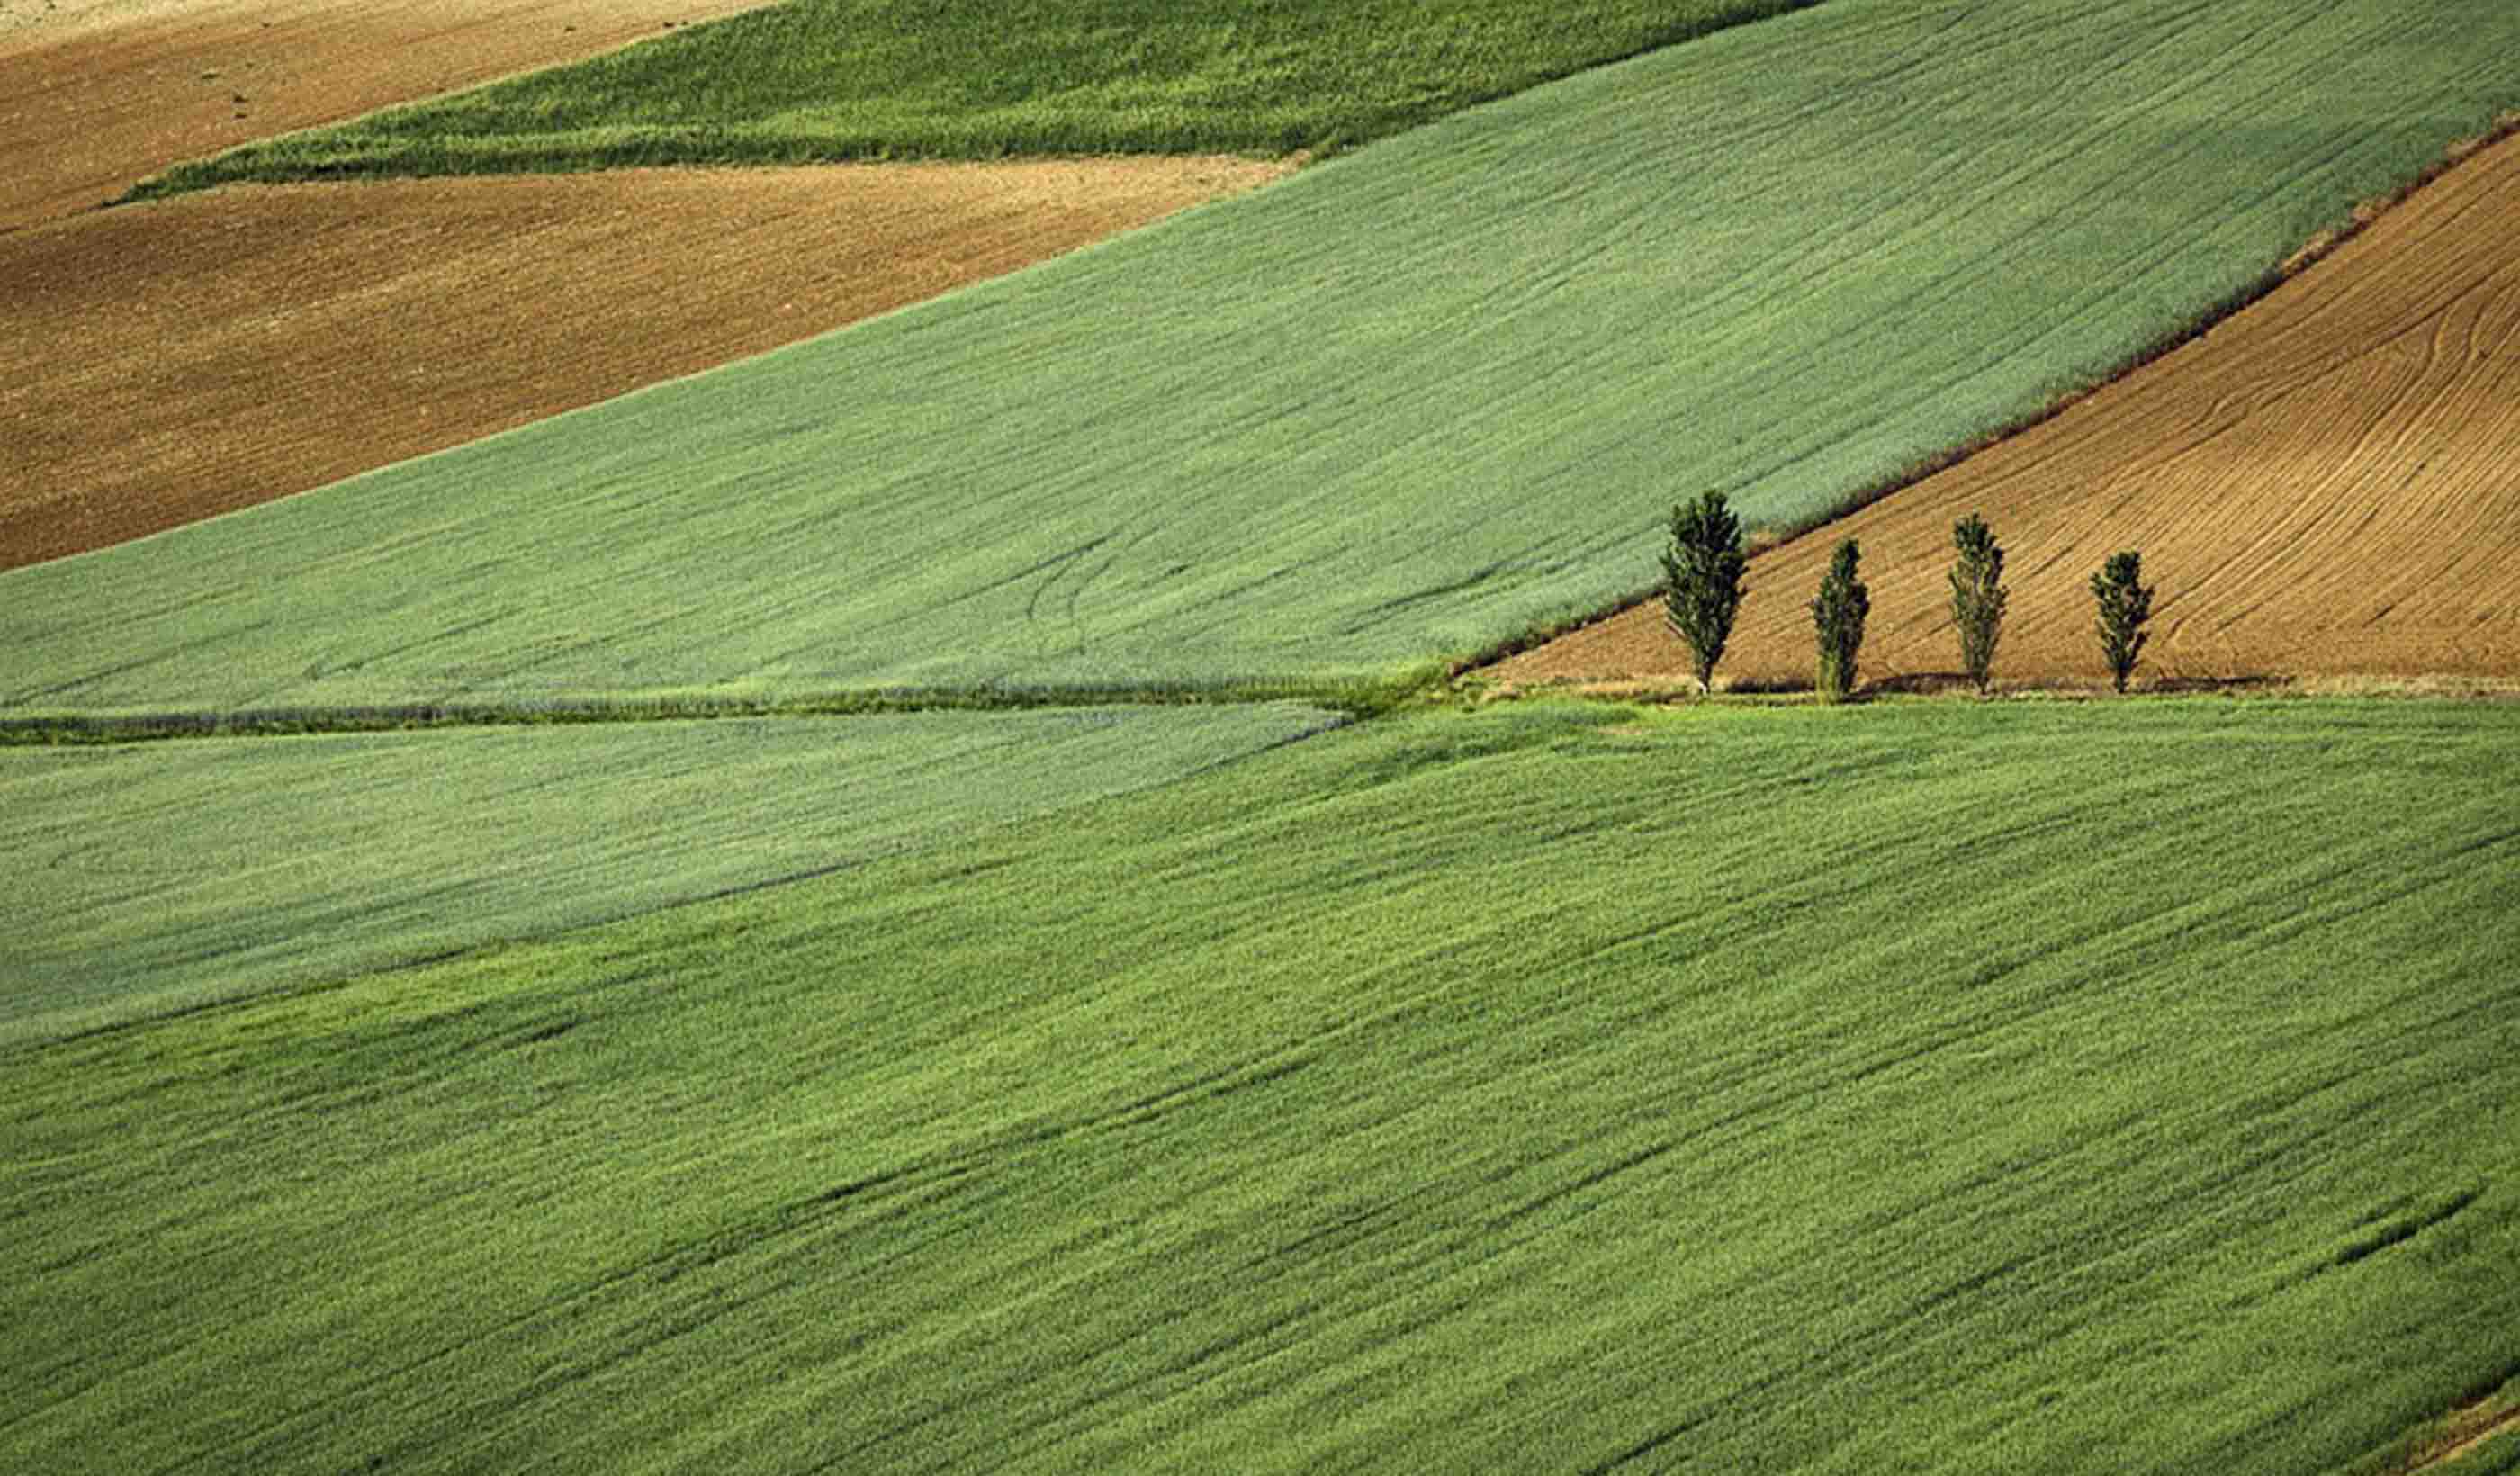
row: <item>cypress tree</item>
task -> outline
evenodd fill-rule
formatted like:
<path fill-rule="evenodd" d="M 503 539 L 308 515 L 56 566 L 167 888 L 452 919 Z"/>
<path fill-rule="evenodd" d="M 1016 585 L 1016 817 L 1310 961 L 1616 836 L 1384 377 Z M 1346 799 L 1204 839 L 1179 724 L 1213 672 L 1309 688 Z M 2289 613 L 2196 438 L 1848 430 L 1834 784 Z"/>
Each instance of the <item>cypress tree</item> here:
<path fill-rule="evenodd" d="M 1830 567 L 1810 606 L 1815 622 L 1819 665 L 1817 689 L 1823 701 L 1842 701 L 1857 686 L 1858 655 L 1868 611 L 1868 591 L 1858 577 L 1859 548 L 1856 539 L 1848 538 L 1837 547 Z"/>
<path fill-rule="evenodd" d="M 2141 584 L 2140 552 L 2130 550 L 2111 555 L 2100 571 L 2092 576 L 2091 587 L 2099 610 L 2095 628 L 2114 678 L 2116 692 L 2123 694 L 2148 634 L 2141 628 L 2149 617 L 2154 590 Z"/>
<path fill-rule="evenodd" d="M 1701 692 L 1711 692 L 1711 676 L 1727 643 L 1744 589 L 1742 581 L 1746 566 L 1741 526 L 1723 492 L 1708 490 L 1694 503 L 1674 506 L 1670 542 L 1663 556 L 1667 626 L 1689 647 Z"/>
<path fill-rule="evenodd" d="M 1991 672 L 2007 597 L 2001 581 L 2005 554 L 1981 516 L 1974 513 L 1955 525 L 1954 542 L 1959 557 L 1950 574 L 1953 616 L 1959 637 L 1963 668 L 1982 695 L 1991 691 Z"/>

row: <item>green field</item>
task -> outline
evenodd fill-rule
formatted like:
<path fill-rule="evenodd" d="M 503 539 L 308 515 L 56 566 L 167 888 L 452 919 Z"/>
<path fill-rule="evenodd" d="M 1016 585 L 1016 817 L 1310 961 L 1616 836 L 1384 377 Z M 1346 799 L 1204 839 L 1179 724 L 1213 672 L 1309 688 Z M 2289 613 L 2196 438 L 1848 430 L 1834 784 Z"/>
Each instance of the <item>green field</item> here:
<path fill-rule="evenodd" d="M 1525 0 L 1037 0 L 1017 7 L 986 0 L 791 0 L 786 5 L 686 29 L 609 56 L 326 128 L 255 144 L 173 171 L 131 192 L 138 199 L 239 180 L 285 181 L 362 175 L 542 171 L 663 164 L 786 163 L 912 157 L 991 158 L 1013 155 L 1328 153 L 1354 146 L 1552 79 L 1818 0 L 1573 0 L 1544 7 Z"/>
<path fill-rule="evenodd" d="M 315 982 L 830 872 L 881 854 L 944 845 L 985 827 L 1176 780 L 1320 730 L 1331 715 L 1290 705 L 1008 713 L 928 713 L 830 720 L 741 720 L 0 749 L 0 851 L 18 860 L 11 888 L 10 966 L 0 973 L 0 1040 L 64 1031 L 230 994 Z"/>
<path fill-rule="evenodd" d="M 0 843 L 18 864 L 0 917 L 0 1470 L 1618 1470 L 2391 1472 L 2462 1402 L 2520 1388 L 2520 703 L 2189 699 L 1446 707 L 1409 693 L 1436 664 L 1646 588 L 1671 501 L 1717 485 L 1758 523 L 1790 529 L 2140 353 L 2251 291 L 2273 262 L 2520 100 L 2520 6 L 2366 0 L 1834 0 L 1456 113 L 1144 233 L 810 343 L 208 524 L 0 577 Z M 327 170 L 1084 147 L 1341 146 L 1699 23 L 1718 6 L 1114 7 L 793 7 L 353 128 Z M 872 706 L 1190 695 L 1286 701 L 878 714 Z M 1167 145 L 1229 113 L 1255 143 Z M 2516 1434 L 2452 1471 L 2520 1471 Z"/>
<path fill-rule="evenodd" d="M 200 527 L 0 577 L 0 714 L 692 694 L 779 697 L 880 688 L 1052 691 L 1387 676 L 1635 595 L 1653 583 L 1657 530 L 1674 497 L 1718 485 L 1756 522 L 1793 526 L 2134 355 L 2240 291 L 2355 201 L 2406 179 L 2520 94 L 2520 6 L 2465 0 L 2422 10 L 2364 0 L 2303 11 L 2291 2 L 1975 5 L 1833 0 L 1456 115 L 1122 241 L 785 351 Z"/>
<path fill-rule="evenodd" d="M 2190 700 L 1643 711 L 1537 707 L 1388 719 L 1283 747 L 1205 777 L 820 877 L 488 954 L 0 1053 L 0 1310 L 14 1352 L 0 1394 L 0 1464 L 12 1469 L 1260 1469 L 2370 1470 L 2404 1434 L 2520 1369 L 2520 708 Z"/>

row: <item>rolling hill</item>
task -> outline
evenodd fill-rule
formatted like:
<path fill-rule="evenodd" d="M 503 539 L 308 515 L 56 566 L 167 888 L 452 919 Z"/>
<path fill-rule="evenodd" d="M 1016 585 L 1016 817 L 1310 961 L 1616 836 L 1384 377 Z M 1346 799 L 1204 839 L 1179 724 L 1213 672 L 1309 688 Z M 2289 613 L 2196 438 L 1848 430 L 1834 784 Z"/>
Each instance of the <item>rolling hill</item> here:
<path fill-rule="evenodd" d="M 1648 581 L 1655 525 L 1675 489 L 1726 485 L 1757 518 L 1793 526 L 1954 441 L 2027 414 L 2224 302 L 2358 199 L 2393 188 L 2520 92 L 2508 7 L 2280 6 L 2044 5 L 2019 12 L 1843 1 L 1582 75 L 1380 144 L 1239 201 L 798 347 L 197 528 L 0 577 L 11 710 L 207 709 L 440 699 L 803 693 L 874 688 L 1158 688 L 1399 672 L 1629 595 Z"/>
<path fill-rule="evenodd" d="M 1678 1469 L 2380 1472 L 2435 1415 L 2520 1373 L 2520 1004 L 2512 706 L 2190 699 L 2120 704 L 1914 703 L 1789 711 L 1526 706 L 1360 724 L 1187 781 L 825 875 L 554 938 L 1 1053 L 0 1318 L 18 1338 L 0 1400 L 0 1460 L 17 1468 L 479 1469 Z"/>

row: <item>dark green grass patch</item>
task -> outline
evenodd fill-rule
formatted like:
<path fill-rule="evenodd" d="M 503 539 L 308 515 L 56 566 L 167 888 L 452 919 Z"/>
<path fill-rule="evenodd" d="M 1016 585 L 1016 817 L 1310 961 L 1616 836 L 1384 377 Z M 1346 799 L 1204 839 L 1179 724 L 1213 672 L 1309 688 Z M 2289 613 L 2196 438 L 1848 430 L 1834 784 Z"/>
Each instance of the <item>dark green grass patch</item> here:
<path fill-rule="evenodd" d="M 932 852 L 516 949 L 0 1054 L 0 1314 L 14 1356 L 0 1394 L 0 1462 L 19 1468 L 867 1469 L 2331 1471 L 2357 1468 L 2520 1364 L 2520 830 L 2508 801 L 2520 772 L 2510 708 L 2191 701 L 1651 712 L 1533 707 L 1366 724 L 1205 777 Z"/>
<path fill-rule="evenodd" d="M 786 163 L 884 158 L 992 158 L 1019 155 L 1328 153 L 1366 142 L 1559 76 L 1818 0 L 792 0 L 789 4 L 677 32 L 610 56 L 186 164 L 131 192 L 138 199 L 231 181 L 290 181 L 359 175 L 540 171 L 662 164 Z"/>
<path fill-rule="evenodd" d="M 0 1038 L 62 1032 L 228 995 L 268 991 L 832 871 L 898 851 L 959 842 L 992 825 L 1175 780 L 1328 727 L 1330 713 L 1284 704 L 1010 713 L 921 713 L 823 721 L 782 719 L 0 749 L 0 853 L 13 858 L 0 986 Z"/>
<path fill-rule="evenodd" d="M 1166 689 L 1367 678 L 1479 649 L 1649 587 L 1671 502 L 1715 486 L 1754 524 L 1807 523 L 1898 470 L 2031 412 L 2211 312 L 2363 197 L 2388 192 L 2520 94 L 2520 8 L 2496 0 L 2437 4 L 2037 0 L 2004 6 L 1837 0 L 1475 109 L 1121 241 L 790 349 L 212 523 L 0 577 L 0 713 L 617 699 L 669 692 L 727 701 L 854 690 Z"/>

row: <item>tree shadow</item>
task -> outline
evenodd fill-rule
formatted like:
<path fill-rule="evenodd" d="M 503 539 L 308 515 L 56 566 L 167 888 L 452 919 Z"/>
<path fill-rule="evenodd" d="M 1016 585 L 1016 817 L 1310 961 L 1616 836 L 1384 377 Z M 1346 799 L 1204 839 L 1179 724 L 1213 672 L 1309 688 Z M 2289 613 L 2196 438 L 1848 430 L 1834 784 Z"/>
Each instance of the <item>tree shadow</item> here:
<path fill-rule="evenodd" d="M 1977 694 L 1976 683 L 1963 671 L 1923 671 L 1897 673 L 1867 681 L 1858 690 L 1858 695 L 1925 695 Z"/>
<path fill-rule="evenodd" d="M 2175 694 L 2251 694 L 2280 689 L 2289 685 L 2288 679 L 2261 673 L 2252 673 L 2224 677 L 2188 676 L 2157 677 L 2149 679 L 2138 678 L 2130 683 L 2130 694 L 2139 692 Z"/>

